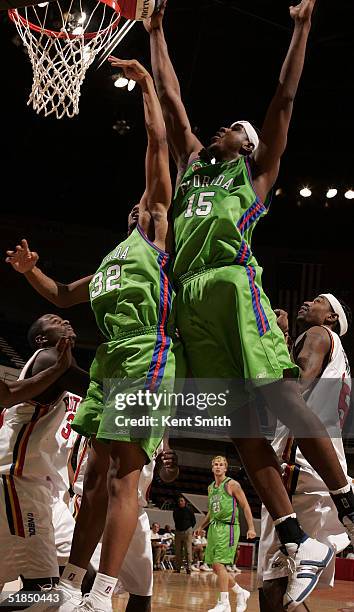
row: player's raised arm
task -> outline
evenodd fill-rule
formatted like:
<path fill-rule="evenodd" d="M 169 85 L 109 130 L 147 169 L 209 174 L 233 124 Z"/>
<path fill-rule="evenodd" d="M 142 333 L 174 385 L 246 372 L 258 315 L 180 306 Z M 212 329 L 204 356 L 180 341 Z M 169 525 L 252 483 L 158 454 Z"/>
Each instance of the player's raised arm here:
<path fill-rule="evenodd" d="M 150 35 L 151 58 L 154 78 L 166 125 L 169 146 L 178 168 L 178 173 L 182 172 L 187 163 L 191 153 L 198 153 L 203 147 L 199 140 L 192 132 L 191 126 L 182 100 L 179 83 L 173 66 L 169 56 L 168 49 L 164 34 L 162 22 L 166 5 L 166 1 L 158 13 L 144 23 L 146 29 Z"/>
<path fill-rule="evenodd" d="M 143 94 L 145 123 L 148 140 L 145 165 L 146 183 L 145 193 L 140 203 L 139 221 L 148 235 L 152 219 L 154 226 L 153 242 L 159 247 L 166 251 L 166 239 L 168 232 L 168 219 L 167 215 L 172 199 L 172 188 L 169 167 L 169 155 L 165 125 L 160 104 L 157 96 L 152 77 L 146 69 L 136 60 L 121 60 L 110 56 L 109 60 L 112 66 L 122 68 L 127 79 L 134 79 L 140 86 Z M 144 211 L 148 213 L 145 220 Z"/>
<path fill-rule="evenodd" d="M 62 284 L 45 275 L 36 265 L 39 258 L 38 253 L 30 251 L 27 241 L 24 238 L 14 251 L 7 251 L 6 262 L 12 265 L 13 269 L 18 272 L 23 274 L 27 280 L 38 293 L 43 297 L 60 308 L 66 308 L 81 303 L 89 301 L 89 286 L 92 276 L 85 277 L 68 284 Z"/>
<path fill-rule="evenodd" d="M 313 384 L 316 379 L 320 377 L 323 371 L 324 364 L 331 350 L 331 341 L 328 333 L 322 326 L 315 326 L 307 330 L 303 343 L 299 352 L 296 357 L 296 362 L 300 369 L 300 380 L 301 390 L 304 391 Z"/>
<path fill-rule="evenodd" d="M 71 349 L 71 343 L 69 339 L 65 338 L 61 338 L 58 342 L 56 348 L 56 361 L 49 367 L 30 378 L 6 383 L 0 381 L 0 405 L 4 407 L 8 407 L 19 403 L 33 399 L 40 395 L 59 379 L 69 368 L 72 360 Z"/>
<path fill-rule="evenodd" d="M 303 69 L 307 43 L 311 25 L 312 14 L 316 0 L 302 0 L 299 5 L 290 7 L 290 14 L 294 22 L 294 30 L 289 49 L 281 70 L 278 86 L 267 112 L 260 136 L 260 143 L 254 155 L 254 167 L 255 187 L 260 197 L 264 199 L 275 182 L 279 171 L 280 159 L 286 147 L 288 131 L 293 109 L 293 104 Z"/>
<path fill-rule="evenodd" d="M 79 367 L 73 358 L 70 366 L 57 379 L 50 389 L 45 391 L 35 398 L 39 403 L 50 403 L 56 400 L 59 394 L 69 389 L 72 392 L 81 396 L 85 396 L 89 385 L 90 379 L 88 372 Z M 41 373 L 55 364 L 58 358 L 56 345 L 40 352 L 36 358 L 32 367 L 32 374 L 35 375 Z"/>

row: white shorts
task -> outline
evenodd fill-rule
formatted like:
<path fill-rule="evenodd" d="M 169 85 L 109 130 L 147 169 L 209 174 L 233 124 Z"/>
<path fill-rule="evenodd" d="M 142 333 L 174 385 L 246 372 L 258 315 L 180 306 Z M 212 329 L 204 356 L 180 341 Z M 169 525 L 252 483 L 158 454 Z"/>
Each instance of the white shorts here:
<path fill-rule="evenodd" d="M 318 478 L 314 478 L 310 472 L 306 472 L 301 469 L 295 493 L 292 497 L 292 504 L 298 520 L 302 528 L 310 537 L 318 539 L 322 543 L 332 546 L 337 553 L 345 549 L 350 543 L 348 536 L 338 518 L 337 511 L 328 492 L 324 487 L 320 490 L 314 490 L 315 487 L 319 489 L 321 485 Z M 267 510 L 262 505 L 261 528 L 261 536 L 259 545 L 257 578 L 258 586 L 262 586 L 263 581 L 276 579 L 287 575 L 286 569 L 278 566 L 277 558 L 279 554 L 280 542 L 277 536 L 272 519 Z M 335 571 L 335 555 L 331 563 L 322 573 L 319 579 L 319 586 L 325 587 L 333 586 Z"/>
<path fill-rule="evenodd" d="M 57 558 L 52 521 L 52 513 L 51 504 L 52 498 L 50 489 L 46 483 L 38 479 L 2 475 L 0 481 L 0 583 L 16 580 L 21 575 L 29 579 L 59 576 Z"/>
<path fill-rule="evenodd" d="M 64 501 L 65 497 L 64 492 L 60 492 L 59 497 L 54 498 L 52 502 L 52 517 L 57 555 L 57 561 L 59 566 L 64 566 L 68 561 L 70 555 L 73 533 L 75 525 L 75 520 L 66 502 Z"/>

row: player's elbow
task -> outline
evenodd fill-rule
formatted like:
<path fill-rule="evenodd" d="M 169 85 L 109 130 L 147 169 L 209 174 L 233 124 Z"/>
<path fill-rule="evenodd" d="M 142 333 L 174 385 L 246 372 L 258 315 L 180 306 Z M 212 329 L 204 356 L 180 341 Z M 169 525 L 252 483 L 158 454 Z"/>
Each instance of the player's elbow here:
<path fill-rule="evenodd" d="M 156 154 L 164 150 L 168 150 L 167 137 L 166 132 L 164 128 L 158 129 L 157 130 L 155 126 L 151 125 L 150 127 L 147 127 L 149 143 L 149 147 L 151 152 Z"/>
<path fill-rule="evenodd" d="M 291 111 L 293 106 L 294 100 L 295 100 L 296 90 L 291 88 L 280 86 L 278 89 L 275 100 L 276 105 L 278 108 L 278 110 L 282 110 Z"/>
<path fill-rule="evenodd" d="M 180 90 L 173 86 L 172 82 L 166 82 L 159 90 L 159 98 L 162 109 L 175 108 L 180 102 L 181 104 L 181 99 Z"/>
<path fill-rule="evenodd" d="M 59 296 L 52 300 L 52 303 L 57 307 L 61 309 L 65 309 L 71 307 L 73 304 L 68 296 Z"/>
<path fill-rule="evenodd" d="M 77 303 L 74 298 L 71 285 L 57 283 L 57 287 L 58 291 L 53 297 L 52 303 L 59 308 L 65 309 L 71 307 Z"/>
<path fill-rule="evenodd" d="M 161 193 L 157 202 L 153 197 L 149 202 L 148 206 L 150 214 L 156 228 L 157 225 L 161 226 L 163 224 L 167 226 L 168 222 L 168 211 L 169 205 L 171 201 L 171 196 L 169 199 L 167 193 L 163 194 Z"/>

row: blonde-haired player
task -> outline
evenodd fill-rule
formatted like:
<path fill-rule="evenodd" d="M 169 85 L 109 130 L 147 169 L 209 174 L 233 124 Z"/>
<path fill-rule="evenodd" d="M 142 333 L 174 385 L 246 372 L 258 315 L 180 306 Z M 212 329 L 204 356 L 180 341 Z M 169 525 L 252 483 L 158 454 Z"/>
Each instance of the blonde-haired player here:
<path fill-rule="evenodd" d="M 252 539 L 256 537 L 251 510 L 240 484 L 226 475 L 228 468 L 227 459 L 223 456 L 217 456 L 212 459 L 212 470 L 215 481 L 208 486 L 208 513 L 198 529 L 197 534 L 209 524 L 207 543 L 205 554 L 205 563 L 212 566 L 218 577 L 218 583 L 220 594 L 217 604 L 210 612 L 231 612 L 229 597 L 229 586 L 235 592 L 237 600 L 236 612 L 244 612 L 247 607 L 247 601 L 250 595 L 248 591 L 241 588 L 228 573 L 225 566 L 233 563 L 239 539 L 240 531 L 238 516 L 238 505 L 242 508 L 248 525 L 247 538 Z"/>

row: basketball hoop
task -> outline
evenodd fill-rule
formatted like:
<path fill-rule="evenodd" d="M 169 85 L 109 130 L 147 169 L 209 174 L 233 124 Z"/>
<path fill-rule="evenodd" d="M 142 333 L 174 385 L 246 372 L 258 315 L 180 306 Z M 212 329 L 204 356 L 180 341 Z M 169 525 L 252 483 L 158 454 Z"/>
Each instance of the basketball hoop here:
<path fill-rule="evenodd" d="M 113 34 L 118 27 L 121 16 L 121 8 L 115 0 L 54 0 L 54 2 L 44 2 L 35 6 L 28 6 L 21 9 L 13 9 L 8 11 L 9 16 L 14 23 L 28 53 L 33 69 L 33 81 L 31 93 L 28 101 L 37 113 L 42 113 L 46 116 L 53 114 L 59 119 L 65 116 L 71 118 L 79 113 L 79 104 L 80 90 L 87 71 L 97 55 L 108 47 L 112 41 Z M 121 40 L 126 32 L 123 31 L 127 23 L 122 28 Z"/>

